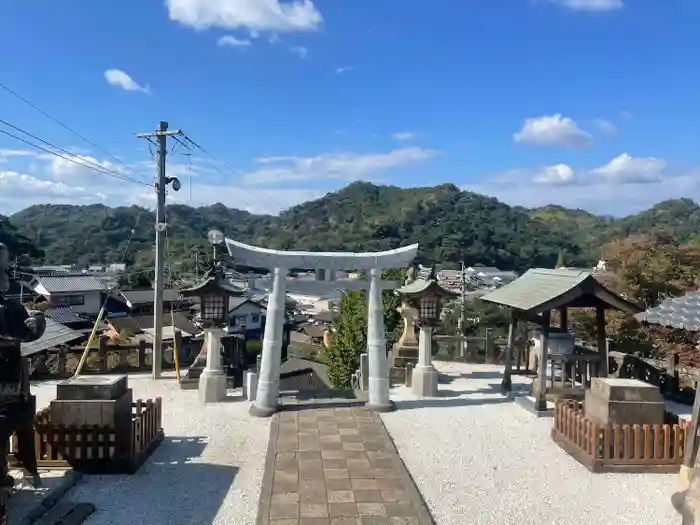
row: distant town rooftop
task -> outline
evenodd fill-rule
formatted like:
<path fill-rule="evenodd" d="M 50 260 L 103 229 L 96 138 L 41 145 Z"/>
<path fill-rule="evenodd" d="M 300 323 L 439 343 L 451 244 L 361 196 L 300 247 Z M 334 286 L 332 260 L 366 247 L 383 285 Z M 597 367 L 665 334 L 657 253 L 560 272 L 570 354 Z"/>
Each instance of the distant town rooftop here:
<path fill-rule="evenodd" d="M 76 274 L 68 274 L 64 275 L 40 276 L 35 277 L 34 283 L 34 288 L 36 292 L 42 295 L 49 295 L 53 293 L 82 293 L 94 291 L 106 291 L 107 287 L 102 281 L 92 275 Z"/>

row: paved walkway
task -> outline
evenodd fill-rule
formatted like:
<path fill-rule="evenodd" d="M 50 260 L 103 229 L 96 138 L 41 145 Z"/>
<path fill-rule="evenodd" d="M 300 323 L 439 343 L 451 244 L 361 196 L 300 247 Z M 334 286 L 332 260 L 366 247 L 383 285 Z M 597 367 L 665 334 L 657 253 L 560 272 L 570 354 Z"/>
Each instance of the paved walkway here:
<path fill-rule="evenodd" d="M 349 400 L 316 400 L 309 405 L 286 406 L 283 411 L 275 415 L 272 422 L 258 516 L 258 525 L 434 525 L 433 520 L 394 446 L 378 415 Z"/>

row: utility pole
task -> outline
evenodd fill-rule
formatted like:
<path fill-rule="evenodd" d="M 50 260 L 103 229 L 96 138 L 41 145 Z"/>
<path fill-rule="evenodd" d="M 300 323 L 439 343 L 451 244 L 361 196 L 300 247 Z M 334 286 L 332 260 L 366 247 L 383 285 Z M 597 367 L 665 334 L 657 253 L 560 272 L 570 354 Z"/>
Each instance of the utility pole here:
<path fill-rule="evenodd" d="M 168 122 L 160 121 L 157 131 L 150 133 L 137 134 L 137 138 L 144 138 L 150 141 L 152 137 L 156 137 L 157 149 L 158 179 L 155 184 L 157 195 L 155 232 L 156 236 L 155 279 L 154 288 L 154 337 L 152 353 L 152 378 L 157 379 L 161 378 L 162 368 L 162 344 L 163 322 L 163 294 L 164 282 L 166 219 L 165 212 L 166 186 L 172 182 L 173 190 L 178 191 L 181 185 L 177 178 L 166 176 L 167 137 L 182 134 L 180 130 L 168 131 Z"/>
<path fill-rule="evenodd" d="M 458 329 L 462 338 L 460 344 L 460 355 L 465 358 L 467 353 L 466 330 L 466 294 L 467 290 L 466 275 L 466 269 L 463 261 L 460 261 L 460 290 L 461 294 L 460 315 L 458 322 Z"/>

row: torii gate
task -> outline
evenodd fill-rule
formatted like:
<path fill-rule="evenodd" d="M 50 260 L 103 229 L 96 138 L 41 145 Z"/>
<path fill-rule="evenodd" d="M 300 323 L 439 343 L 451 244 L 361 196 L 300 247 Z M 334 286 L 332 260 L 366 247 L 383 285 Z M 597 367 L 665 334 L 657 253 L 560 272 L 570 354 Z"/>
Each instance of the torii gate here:
<path fill-rule="evenodd" d="M 286 290 L 286 279 L 289 269 L 332 270 L 369 270 L 368 318 L 369 390 L 368 408 L 378 411 L 389 411 L 394 408 L 389 396 L 390 388 L 383 315 L 381 270 L 391 268 L 407 267 L 415 258 L 418 250 L 418 244 L 387 251 L 358 253 L 348 252 L 315 252 L 274 250 L 252 246 L 226 238 L 225 242 L 229 253 L 237 262 L 247 266 L 270 269 L 273 276 L 272 290 L 268 300 L 262 351 L 261 367 L 256 399 L 250 410 L 251 414 L 258 417 L 270 417 L 278 408 L 280 365 Z"/>

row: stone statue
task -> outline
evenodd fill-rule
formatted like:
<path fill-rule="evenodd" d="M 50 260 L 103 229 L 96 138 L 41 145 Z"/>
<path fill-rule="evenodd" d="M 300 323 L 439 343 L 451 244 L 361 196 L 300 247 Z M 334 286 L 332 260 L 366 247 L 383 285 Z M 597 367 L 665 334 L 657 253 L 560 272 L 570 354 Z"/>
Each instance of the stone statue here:
<path fill-rule="evenodd" d="M 29 362 L 21 353 L 21 343 L 34 341 L 43 336 L 46 326 L 46 321 L 42 313 L 36 312 L 29 312 L 19 303 L 6 299 L 5 294 L 9 291 L 10 279 L 9 251 L 5 245 L 0 242 L 0 525 L 5 524 L 7 519 L 7 499 L 14 485 L 14 479 L 8 474 L 7 455 L 7 447 L 10 435 L 14 432 L 17 436 L 18 449 L 15 455 L 20 462 L 24 471 L 32 477 L 35 484 L 39 483 L 37 464 L 34 443 L 33 421 L 36 409 L 36 398 L 31 395 L 29 387 Z"/>

